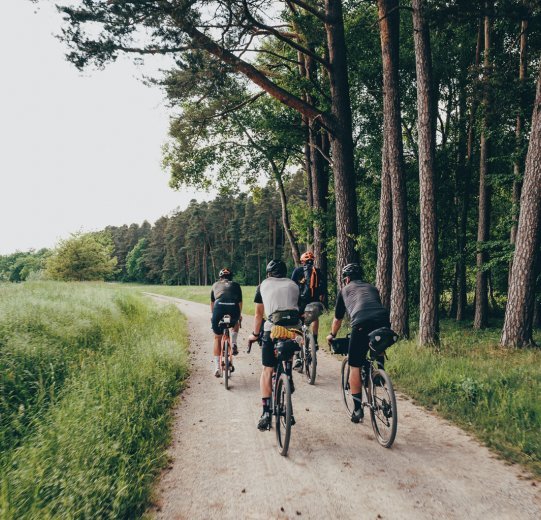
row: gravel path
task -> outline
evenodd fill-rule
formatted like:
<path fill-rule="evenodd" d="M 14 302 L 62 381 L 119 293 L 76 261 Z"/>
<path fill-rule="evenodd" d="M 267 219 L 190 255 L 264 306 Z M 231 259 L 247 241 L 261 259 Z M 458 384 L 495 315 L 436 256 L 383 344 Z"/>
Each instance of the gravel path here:
<path fill-rule="evenodd" d="M 316 386 L 310 386 L 297 374 L 293 404 L 297 423 L 293 428 L 288 458 L 281 457 L 277 450 L 274 430 L 259 433 L 256 426 L 260 413 L 259 381 L 260 355 L 257 344 L 250 355 L 245 353 L 248 335 L 252 329 L 253 318 L 245 316 L 239 338 L 240 353 L 235 359 L 236 370 L 231 379 L 229 392 L 211 373 L 212 347 L 208 306 L 174 298 L 152 295 L 156 301 L 173 303 L 188 317 L 191 342 L 192 377 L 174 413 L 173 440 L 169 450 L 172 463 L 163 474 L 156 490 L 157 501 L 150 513 L 157 519 L 388 519 L 541 519 L 541 483 L 528 479 L 518 466 L 508 466 L 461 430 L 414 405 L 401 395 L 398 399 L 399 422 L 397 438 L 391 450 L 381 448 L 373 436 L 370 421 L 355 426 L 346 415 L 339 388 L 340 360 L 320 350 Z"/>

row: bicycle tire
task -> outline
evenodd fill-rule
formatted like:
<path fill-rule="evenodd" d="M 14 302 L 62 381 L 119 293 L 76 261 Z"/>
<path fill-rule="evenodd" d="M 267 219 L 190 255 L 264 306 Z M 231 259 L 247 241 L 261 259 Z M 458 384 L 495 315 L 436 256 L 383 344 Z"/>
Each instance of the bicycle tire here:
<path fill-rule="evenodd" d="M 310 385 L 314 385 L 315 383 L 317 371 L 317 353 L 315 341 L 313 335 L 309 332 L 305 337 L 305 341 L 308 340 L 309 347 L 310 357 L 305 359 L 305 373 Z M 306 347 L 307 346 L 303 346 L 303 352 Z"/>
<path fill-rule="evenodd" d="M 372 395 L 370 399 L 371 404 L 370 411 L 371 421 L 374 433 L 379 444 L 386 448 L 390 448 L 395 440 L 397 429 L 398 418 L 395 392 L 390 378 L 384 370 L 379 369 L 372 372 L 372 379 L 375 380 L 379 376 L 383 381 L 385 385 L 374 385 Z"/>
<path fill-rule="evenodd" d="M 353 410 L 353 400 L 350 389 L 349 384 L 349 380 L 350 368 L 348 362 L 348 357 L 346 356 L 343 360 L 341 368 L 341 389 L 344 403 L 349 417 L 351 417 Z"/>
<path fill-rule="evenodd" d="M 229 353 L 229 340 L 225 338 L 224 343 L 223 353 L 224 357 L 224 372 L 223 370 L 224 383 L 225 389 L 228 390 L 229 388 L 229 372 L 230 368 Z"/>
<path fill-rule="evenodd" d="M 291 389 L 289 380 L 286 374 L 282 374 L 279 379 L 276 385 L 275 401 L 274 405 L 275 417 L 275 428 L 279 452 L 282 456 L 286 456 L 288 452 L 291 434 L 292 403 L 291 398 Z"/>

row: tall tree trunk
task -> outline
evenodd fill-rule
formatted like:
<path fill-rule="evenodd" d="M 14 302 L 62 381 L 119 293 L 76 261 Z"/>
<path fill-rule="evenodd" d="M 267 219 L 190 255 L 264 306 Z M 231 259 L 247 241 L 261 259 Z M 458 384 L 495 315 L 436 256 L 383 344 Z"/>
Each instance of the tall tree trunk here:
<path fill-rule="evenodd" d="M 378 0 L 378 14 L 380 21 L 380 34 L 383 68 L 383 114 L 384 150 L 389 171 L 392 200 L 392 259 L 391 318 L 391 325 L 398 334 L 405 337 L 409 335 L 408 300 L 408 242 L 406 188 L 403 154 L 403 150 L 398 73 L 399 55 L 399 17 L 398 0 Z"/>
<path fill-rule="evenodd" d="M 522 20 L 520 30 L 520 46 L 519 69 L 519 87 L 520 91 L 519 100 L 519 107 L 516 120 L 515 136 L 516 140 L 515 158 L 513 165 L 513 178 L 512 201 L 513 205 L 512 214 L 512 224 L 510 232 L 510 242 L 513 246 L 516 242 L 516 237 L 522 181 L 521 174 L 521 163 L 522 135 L 524 108 L 524 86 L 526 77 L 527 63 L 527 40 L 528 20 Z M 510 261 L 509 268 L 509 284 L 511 276 L 512 261 Z"/>
<path fill-rule="evenodd" d="M 354 162 L 354 148 L 352 136 L 352 119 L 348 77 L 348 72 L 342 6 L 342 0 L 325 0 L 325 8 L 326 20 L 325 25 L 329 55 L 330 73 L 331 110 L 334 124 L 333 134 L 331 140 L 336 208 L 337 256 L 337 283 L 341 285 L 341 270 L 347 264 L 358 260 L 358 254 L 355 247 L 358 229 L 356 186 Z"/>
<path fill-rule="evenodd" d="M 379 290 L 382 303 L 385 308 L 389 309 L 391 305 L 392 263 L 392 206 L 390 177 L 385 144 L 382 151 L 382 164 L 381 183 L 380 206 L 379 224 L 378 235 L 377 265 L 376 276 L 376 286 Z"/>
<path fill-rule="evenodd" d="M 475 84 L 474 85 L 474 91 L 471 97 L 470 109 L 467 134 L 466 157 L 466 167 L 464 171 L 462 204 L 460 210 L 459 259 L 457 283 L 457 304 L 456 321 L 464 321 L 467 303 L 466 263 L 467 228 L 469 208 L 471 179 L 473 172 L 474 145 L 475 135 L 475 121 L 478 105 Z M 476 48 L 475 52 L 474 71 L 476 75 L 480 65 L 480 59 L 484 33 L 484 22 L 481 18 L 479 22 Z"/>
<path fill-rule="evenodd" d="M 484 51 L 483 72 L 484 90 L 483 101 L 484 111 L 481 131 L 480 148 L 480 165 L 478 226 L 477 241 L 478 245 L 477 258 L 476 299 L 474 323 L 474 328 L 479 329 L 485 328 L 488 324 L 488 274 L 484 267 L 488 259 L 488 254 L 483 248 L 489 239 L 490 231 L 490 191 L 488 158 L 489 160 L 489 136 L 491 101 L 490 91 L 491 63 L 491 44 L 492 22 L 493 0 L 485 1 L 486 13 L 484 23 Z"/>
<path fill-rule="evenodd" d="M 300 265 L 300 257 L 299 248 L 295 237 L 291 229 L 287 204 L 287 199 L 281 173 L 275 171 L 275 177 L 280 197 L 282 216 L 282 223 L 291 248 L 292 256 L 296 266 Z"/>
<path fill-rule="evenodd" d="M 512 271 L 501 341 L 501 345 L 508 346 L 520 347 L 532 343 L 532 332 L 531 328 L 533 308 L 532 302 L 534 298 L 535 284 L 535 262 L 539 244 L 539 230 L 541 215 L 541 69 L 540 67 L 536 90 L 536 96 L 533 113 L 530 138 L 526 161 L 523 186 L 520 203 L 520 209 Z"/>
<path fill-rule="evenodd" d="M 326 154 L 328 153 L 328 143 L 327 134 L 323 133 L 317 122 L 313 121 L 310 131 L 311 147 L 312 169 L 313 207 L 314 220 L 313 221 L 314 245 L 315 265 L 321 269 L 324 276 L 327 276 L 327 252 L 325 247 L 326 241 L 325 218 L 327 211 L 328 183 L 329 183 L 327 167 L 324 158 L 319 150 Z"/>
<path fill-rule="evenodd" d="M 438 251 L 436 205 L 435 194 L 435 127 L 433 103 L 432 67 L 429 31 L 425 16 L 425 3 L 421 0 L 412 0 L 417 83 L 418 128 L 419 154 L 420 213 L 421 270 L 420 277 L 420 302 L 419 341 L 421 345 L 430 345 L 437 344 L 439 340 L 438 299 L 437 276 L 437 257 Z"/>

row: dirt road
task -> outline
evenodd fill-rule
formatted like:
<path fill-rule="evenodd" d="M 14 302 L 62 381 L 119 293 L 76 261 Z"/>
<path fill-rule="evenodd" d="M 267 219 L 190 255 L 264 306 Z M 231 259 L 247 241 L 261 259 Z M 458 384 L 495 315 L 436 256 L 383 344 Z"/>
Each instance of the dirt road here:
<path fill-rule="evenodd" d="M 346 415 L 339 388 L 340 360 L 320 351 L 316 386 L 310 386 L 297 374 L 293 403 L 296 419 L 288 458 L 282 457 L 277 453 L 274 430 L 259 433 L 256 426 L 260 413 L 259 381 L 260 355 L 257 344 L 250 355 L 245 353 L 246 338 L 252 329 L 252 319 L 246 316 L 239 337 L 240 354 L 235 359 L 236 368 L 229 391 L 211 373 L 211 340 L 208 306 L 156 295 L 156 301 L 175 303 L 188 318 L 191 339 L 192 371 L 190 382 L 176 410 L 172 444 L 169 451 L 173 464 L 163 474 L 157 489 L 157 503 L 152 513 L 157 519 L 280 519 L 293 518 L 316 519 L 541 519 L 541 484 L 523 478 L 520 468 L 507 466 L 464 432 L 415 406 L 401 396 L 398 402 L 399 421 L 397 438 L 391 450 L 381 448 L 375 441 L 369 421 L 359 425 L 352 424 Z"/>

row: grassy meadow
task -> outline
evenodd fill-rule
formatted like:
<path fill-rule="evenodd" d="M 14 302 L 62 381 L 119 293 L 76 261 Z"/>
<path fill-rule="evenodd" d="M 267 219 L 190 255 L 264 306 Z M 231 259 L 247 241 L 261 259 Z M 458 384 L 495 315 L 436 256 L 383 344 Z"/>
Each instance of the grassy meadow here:
<path fill-rule="evenodd" d="M 389 351 L 388 369 L 398 389 L 413 398 L 417 403 L 435 411 L 473 434 L 484 443 L 509 461 L 518 462 L 526 466 L 537 476 L 541 476 L 541 349 L 506 350 L 499 347 L 500 328 L 494 328 L 483 331 L 474 331 L 470 323 L 458 324 L 449 320 L 442 320 L 442 341 L 439 349 L 419 348 L 415 339 L 400 342 Z M 205 303 L 209 301 L 210 287 L 183 287 L 145 286 L 145 290 Z M 245 313 L 253 314 L 253 295 L 256 287 L 243 287 Z M 324 339 L 330 328 L 332 314 L 328 313 L 321 320 L 320 337 Z M 341 335 L 346 333 L 348 329 L 342 328 Z"/>
<path fill-rule="evenodd" d="M 142 296 L 118 286 L 99 284 L 36 282 L 21 284 L 0 285 L 0 518 L 13 519 L 80 518 L 133 518 L 141 514 L 150 499 L 151 486 L 159 470 L 166 462 L 165 447 L 169 441 L 170 409 L 187 373 L 186 341 L 186 321 L 172 306 L 159 308 Z"/>

